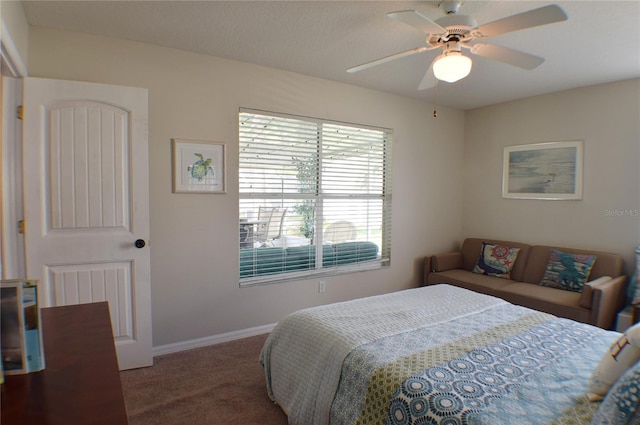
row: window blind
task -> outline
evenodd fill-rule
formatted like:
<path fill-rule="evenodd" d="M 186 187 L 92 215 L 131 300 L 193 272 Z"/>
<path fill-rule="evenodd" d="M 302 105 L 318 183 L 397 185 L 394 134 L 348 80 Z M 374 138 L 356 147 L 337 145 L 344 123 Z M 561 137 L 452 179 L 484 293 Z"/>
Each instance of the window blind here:
<path fill-rule="evenodd" d="M 239 115 L 239 215 L 240 277 L 241 285 L 246 285 L 301 278 L 306 276 L 350 272 L 389 265 L 391 248 L 391 130 L 246 109 L 241 109 Z"/>

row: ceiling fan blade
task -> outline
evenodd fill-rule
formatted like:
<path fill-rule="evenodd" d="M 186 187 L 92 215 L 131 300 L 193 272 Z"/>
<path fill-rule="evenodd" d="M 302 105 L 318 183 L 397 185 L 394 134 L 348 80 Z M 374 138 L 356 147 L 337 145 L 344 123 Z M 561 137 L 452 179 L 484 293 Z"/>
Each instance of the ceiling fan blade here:
<path fill-rule="evenodd" d="M 437 82 L 437 80 L 434 74 L 433 69 L 433 62 L 432 62 L 429 67 L 418 88 L 418 90 L 423 90 L 431 88 L 436 86 Z"/>
<path fill-rule="evenodd" d="M 397 59 L 419 53 L 420 53 L 430 49 L 426 46 L 423 46 L 406 51 L 398 53 L 388 56 L 369 62 L 347 69 L 347 73 L 353 73 L 375 66 Z"/>
<path fill-rule="evenodd" d="M 565 12 L 558 5 L 549 5 L 543 7 L 504 18 L 479 26 L 476 30 L 484 37 L 491 37 L 528 28 L 567 20 L 568 18 Z"/>
<path fill-rule="evenodd" d="M 415 10 L 405 10 L 401 11 L 391 12 L 387 14 L 387 17 L 403 22 L 418 29 L 427 34 L 442 34 L 446 32 L 446 29 Z"/>
<path fill-rule="evenodd" d="M 471 48 L 471 52 L 477 55 L 498 61 L 517 67 L 528 70 L 532 70 L 544 62 L 544 58 L 533 55 L 509 48 L 489 44 L 479 43 L 473 45 Z"/>

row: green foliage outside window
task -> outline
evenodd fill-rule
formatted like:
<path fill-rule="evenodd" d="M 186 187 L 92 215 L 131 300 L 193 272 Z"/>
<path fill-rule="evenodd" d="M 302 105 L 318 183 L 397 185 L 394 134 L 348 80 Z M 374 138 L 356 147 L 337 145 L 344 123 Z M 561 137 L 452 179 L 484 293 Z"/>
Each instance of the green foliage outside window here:
<path fill-rule="evenodd" d="M 299 183 L 298 192 L 308 194 L 315 194 L 317 185 L 317 161 L 313 158 L 298 158 L 294 157 L 292 159 L 297 171 L 296 177 Z M 307 238 L 313 243 L 314 231 L 315 209 L 313 200 L 307 199 L 299 203 L 294 208 L 295 212 L 300 215 L 302 221 L 299 229 L 302 235 Z"/>

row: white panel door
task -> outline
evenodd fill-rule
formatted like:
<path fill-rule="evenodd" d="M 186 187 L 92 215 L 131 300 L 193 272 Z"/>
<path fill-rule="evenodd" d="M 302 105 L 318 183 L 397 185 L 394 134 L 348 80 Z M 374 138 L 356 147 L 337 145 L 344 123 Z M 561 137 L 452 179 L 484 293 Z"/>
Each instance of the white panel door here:
<path fill-rule="evenodd" d="M 26 224 L 25 244 L 27 277 L 40 280 L 39 295 L 43 306 L 58 306 L 108 300 L 120 370 L 152 365 L 152 340 L 151 329 L 148 183 L 148 96 L 147 89 L 36 78 L 26 78 L 24 82 L 23 161 L 24 213 Z"/>

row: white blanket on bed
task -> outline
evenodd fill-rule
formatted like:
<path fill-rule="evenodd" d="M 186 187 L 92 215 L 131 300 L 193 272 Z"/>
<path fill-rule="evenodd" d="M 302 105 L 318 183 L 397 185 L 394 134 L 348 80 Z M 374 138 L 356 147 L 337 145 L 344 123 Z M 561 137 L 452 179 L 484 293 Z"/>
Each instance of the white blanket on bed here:
<path fill-rule="evenodd" d="M 330 408 L 339 383 L 342 365 L 345 358 L 354 348 L 380 338 L 414 330 L 427 326 L 478 313 L 498 305 L 505 304 L 503 300 L 448 285 L 436 285 L 311 308 L 292 313 L 279 323 L 271 333 L 262 350 L 260 359 L 264 369 L 269 396 L 280 405 L 287 415 L 291 425 L 325 425 L 329 423 Z"/>

